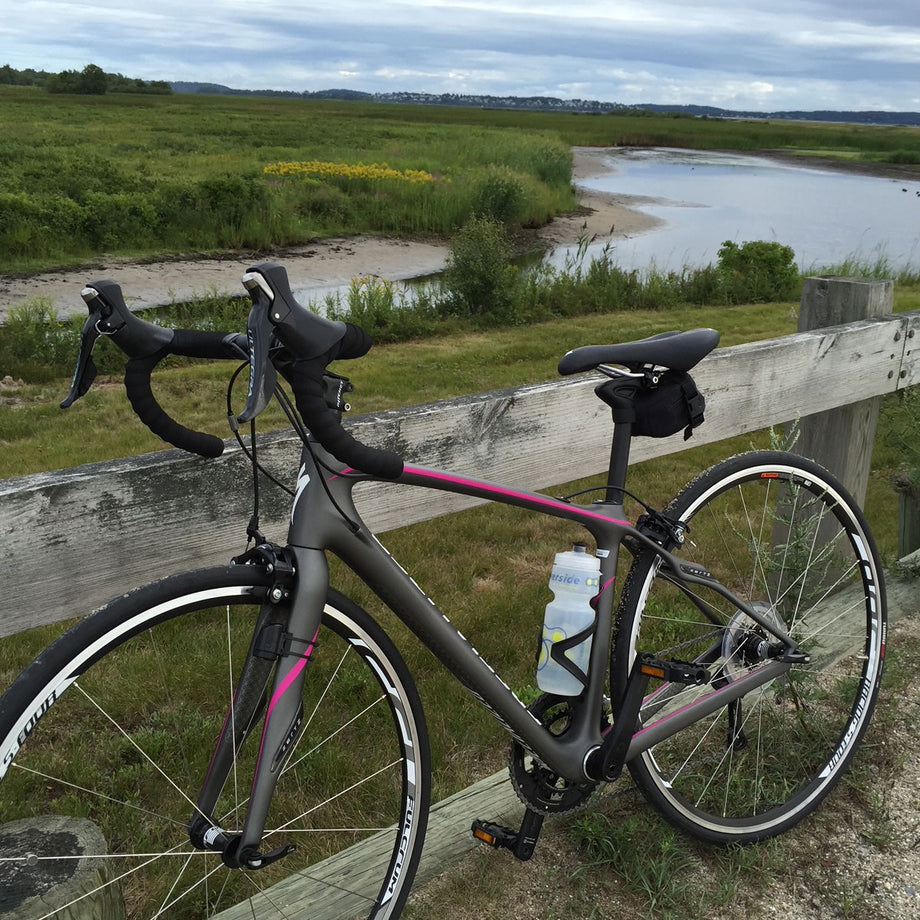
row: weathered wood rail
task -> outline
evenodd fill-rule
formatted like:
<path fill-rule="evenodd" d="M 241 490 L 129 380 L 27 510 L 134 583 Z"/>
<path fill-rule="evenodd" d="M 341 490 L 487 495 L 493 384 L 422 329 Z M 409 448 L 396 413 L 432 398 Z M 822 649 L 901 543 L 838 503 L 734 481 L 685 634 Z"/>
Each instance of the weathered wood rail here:
<path fill-rule="evenodd" d="M 235 444 L 218 460 L 204 461 L 175 450 L 0 481 L 0 542 L 4 555 L 5 601 L 0 636 L 85 613 L 126 589 L 170 573 L 225 561 L 241 549 L 250 509 L 250 479 L 246 459 Z M 582 376 L 364 416 L 350 423 L 353 434 L 369 443 L 394 448 L 410 461 L 472 474 L 512 485 L 539 489 L 604 471 L 609 454 L 610 412 L 594 395 L 595 378 Z M 920 384 L 920 366 L 915 345 L 920 319 L 919 311 L 875 318 L 718 350 L 702 362 L 694 374 L 707 399 L 707 419 L 689 445 L 713 442 Z M 471 506 L 472 499 L 393 485 L 372 484 L 357 490 L 358 506 L 371 527 L 379 532 Z M 296 467 L 299 441 L 284 432 L 260 440 L 260 460 L 289 480 Z M 284 542 L 288 497 L 264 489 L 262 527 L 269 537 Z M 660 440 L 638 438 L 631 458 L 635 462 L 684 449 L 684 441 L 678 436 Z"/>
<path fill-rule="evenodd" d="M 223 458 L 205 462 L 174 450 L 0 482 L 0 534 L 7 591 L 0 636 L 85 613 L 127 587 L 200 565 L 223 563 L 239 549 L 250 506 L 248 465 L 240 450 L 230 442 Z M 867 464 L 874 428 L 854 406 L 920 382 L 917 348 L 920 311 L 890 316 L 890 287 L 881 292 L 889 309 L 871 303 L 866 313 L 884 315 L 716 351 L 693 372 L 707 399 L 707 422 L 695 432 L 691 447 L 822 413 L 818 435 L 810 434 L 811 443 L 829 442 L 847 462 L 837 474 L 854 479 L 857 492 L 865 470 L 852 468 L 855 453 Z M 536 490 L 604 471 L 607 465 L 610 431 L 609 410 L 592 395 L 596 380 L 584 376 L 364 416 L 350 425 L 358 439 L 399 450 L 407 459 Z M 430 877 L 472 845 L 468 827 L 473 816 L 515 823 L 523 809 L 503 771 L 455 795 L 433 807 L 419 879 Z M 473 499 L 388 485 L 362 486 L 358 504 L 371 527 L 380 532 L 472 506 Z M 350 916 L 350 901 L 331 898 L 322 880 L 355 870 L 372 839 L 314 868 L 315 883 L 297 879 L 273 889 L 273 897 L 290 908 L 291 915 L 332 918 Z M 299 441 L 283 432 L 261 441 L 260 460 L 288 479 L 298 463 Z M 887 588 L 892 619 L 920 609 L 915 583 L 893 578 Z M 265 494 L 262 526 L 274 540 L 284 541 L 287 499 Z M 631 453 L 634 463 L 684 449 L 680 435 L 663 440 L 637 439 Z M 842 299 L 875 298 L 880 289 L 863 290 L 856 285 L 847 286 Z M 850 421 L 839 427 L 825 415 L 843 407 Z M 820 301 L 834 285 L 821 283 L 812 291 Z M 233 920 L 243 914 L 235 907 L 221 916 Z M 840 321 L 833 309 L 824 321 Z"/>

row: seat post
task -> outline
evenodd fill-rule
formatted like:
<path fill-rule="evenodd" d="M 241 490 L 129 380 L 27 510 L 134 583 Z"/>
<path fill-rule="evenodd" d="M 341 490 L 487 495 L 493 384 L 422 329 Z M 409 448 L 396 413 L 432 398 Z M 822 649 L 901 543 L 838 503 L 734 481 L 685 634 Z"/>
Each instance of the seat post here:
<path fill-rule="evenodd" d="M 634 400 L 640 386 L 639 380 L 633 377 L 612 378 L 595 387 L 595 394 L 611 407 L 614 425 L 605 498 L 606 502 L 621 506 L 624 501 L 624 490 L 629 458 L 635 411 Z"/>
<path fill-rule="evenodd" d="M 624 502 L 624 490 L 630 451 L 632 422 L 615 422 L 612 441 L 605 497 L 606 502 L 622 506 Z"/>

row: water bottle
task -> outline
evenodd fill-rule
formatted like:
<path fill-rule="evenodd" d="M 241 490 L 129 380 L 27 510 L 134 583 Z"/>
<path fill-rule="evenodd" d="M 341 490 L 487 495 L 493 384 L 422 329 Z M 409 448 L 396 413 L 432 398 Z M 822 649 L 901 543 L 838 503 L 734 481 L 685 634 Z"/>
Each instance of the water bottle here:
<path fill-rule="evenodd" d="M 543 692 L 566 696 L 576 696 L 584 690 L 593 636 L 589 635 L 570 648 L 554 648 L 589 628 L 593 628 L 596 614 L 590 602 L 599 592 L 600 576 L 600 563 L 597 557 L 587 552 L 585 544 L 575 543 L 571 551 L 556 553 L 549 586 L 555 597 L 546 607 L 537 672 L 537 685 Z M 565 657 L 585 678 L 572 673 L 553 657 Z"/>

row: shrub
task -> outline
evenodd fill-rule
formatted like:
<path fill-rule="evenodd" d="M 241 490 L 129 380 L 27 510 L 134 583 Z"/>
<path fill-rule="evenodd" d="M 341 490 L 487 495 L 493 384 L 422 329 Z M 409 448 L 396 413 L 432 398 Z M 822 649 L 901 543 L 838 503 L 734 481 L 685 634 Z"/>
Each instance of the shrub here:
<path fill-rule="evenodd" d="M 474 217 L 489 220 L 507 225 L 518 223 L 526 216 L 528 209 L 527 195 L 522 177 L 509 168 L 501 166 L 490 166 L 482 175 L 475 180 L 472 193 L 472 213 Z"/>
<path fill-rule="evenodd" d="M 528 170 L 538 177 L 541 181 L 551 186 L 566 186 L 571 183 L 572 161 L 571 149 L 557 138 L 548 137 L 539 139 L 525 148 L 528 153 Z"/>
<path fill-rule="evenodd" d="M 96 249 L 110 250 L 143 244 L 154 237 L 158 221 L 156 210 L 145 195 L 134 193 L 111 193 L 91 192 L 86 195 L 85 202 L 88 213 L 84 231 L 87 244 Z"/>
<path fill-rule="evenodd" d="M 424 286 L 410 291 L 385 280 L 364 277 L 353 279 L 343 301 L 340 294 L 326 296 L 323 306 L 328 318 L 350 321 L 362 327 L 376 341 L 401 341 L 409 338 L 429 336 L 437 331 L 439 319 L 429 291 Z"/>
<path fill-rule="evenodd" d="M 4 325 L 0 327 L 0 365 L 4 369 L 3 373 L 23 378 L 29 381 L 42 381 L 66 375 L 72 372 L 78 354 L 82 319 L 78 318 L 63 323 L 58 321 L 50 302 L 43 298 L 33 298 L 11 309 Z"/>
<path fill-rule="evenodd" d="M 920 164 L 920 150 L 912 149 L 901 149 L 893 152 L 886 158 L 888 162 L 896 164 Z"/>
<path fill-rule="evenodd" d="M 454 315 L 480 318 L 488 325 L 513 322 L 516 317 L 515 310 L 519 281 L 518 271 L 511 263 L 512 245 L 502 225 L 498 220 L 487 217 L 475 217 L 460 230 L 453 240 L 444 277 L 446 295 L 441 311 Z"/>
<path fill-rule="evenodd" d="M 718 253 L 718 267 L 725 278 L 728 303 L 759 303 L 793 299 L 800 283 L 799 274 L 794 263 L 794 252 L 790 247 L 774 242 L 756 241 L 743 243 L 740 247 L 733 242 L 725 241 Z"/>

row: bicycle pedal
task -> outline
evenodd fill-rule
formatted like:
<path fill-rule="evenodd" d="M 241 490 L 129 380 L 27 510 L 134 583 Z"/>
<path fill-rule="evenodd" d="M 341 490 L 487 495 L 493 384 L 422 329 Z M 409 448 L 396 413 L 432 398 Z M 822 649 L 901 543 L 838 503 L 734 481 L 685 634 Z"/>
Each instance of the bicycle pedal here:
<path fill-rule="evenodd" d="M 504 848 L 513 849 L 517 839 L 517 833 L 511 828 L 477 819 L 473 821 L 471 829 L 475 838 L 495 849 Z"/>
<path fill-rule="evenodd" d="M 700 664 L 673 659 L 667 660 L 658 658 L 653 655 L 647 653 L 642 655 L 637 663 L 640 673 L 646 676 L 671 683 L 676 683 L 692 685 L 703 685 L 710 682 L 711 676 L 708 670 Z"/>
<path fill-rule="evenodd" d="M 495 849 L 504 848 L 510 850 L 515 857 L 522 861 L 529 860 L 533 854 L 544 818 L 544 814 L 527 809 L 522 820 L 521 828 L 517 831 L 505 826 L 474 819 L 471 829 L 474 837 Z"/>

